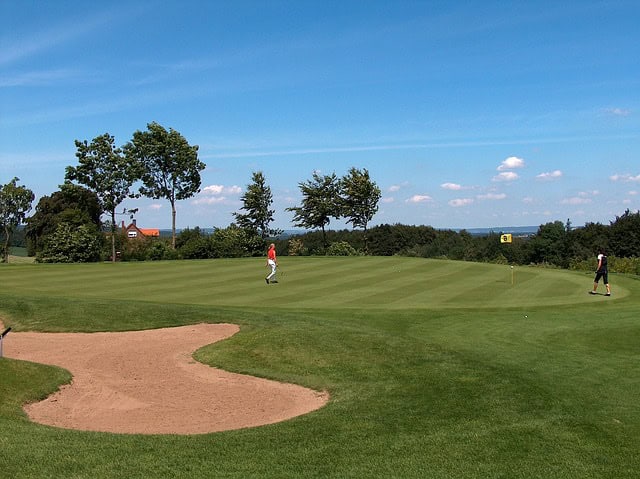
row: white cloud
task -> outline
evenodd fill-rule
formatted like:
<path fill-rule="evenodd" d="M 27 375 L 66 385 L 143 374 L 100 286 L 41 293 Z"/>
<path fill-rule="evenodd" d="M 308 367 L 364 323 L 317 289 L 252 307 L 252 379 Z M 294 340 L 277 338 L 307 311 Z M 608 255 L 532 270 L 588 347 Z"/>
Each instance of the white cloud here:
<path fill-rule="evenodd" d="M 633 196 L 635 196 L 639 194 L 639 192 L 634 190 L 628 192 L 628 195 Z"/>
<path fill-rule="evenodd" d="M 601 193 L 597 190 L 594 190 L 590 191 L 586 191 L 580 192 L 579 191 L 578 196 L 585 198 L 583 197 L 587 197 L 596 196 L 600 194 Z"/>
<path fill-rule="evenodd" d="M 441 188 L 448 190 L 457 191 L 463 189 L 463 187 L 459 184 L 448 182 L 441 184 Z"/>
<path fill-rule="evenodd" d="M 580 205 L 589 204 L 593 201 L 589 198 L 581 196 L 576 197 L 566 198 L 561 201 L 561 204 L 572 205 Z"/>
<path fill-rule="evenodd" d="M 201 190 L 201 193 L 205 194 L 216 195 L 222 194 L 224 187 L 225 186 L 219 185 L 211 185 L 206 187 Z"/>
<path fill-rule="evenodd" d="M 606 108 L 605 110 L 604 108 L 604 113 L 613 116 L 625 117 L 630 115 L 631 113 L 632 112 L 628 109 L 620 108 Z"/>
<path fill-rule="evenodd" d="M 205 195 L 213 195 L 213 196 L 225 194 L 239 194 L 242 192 L 242 188 L 235 185 L 231 186 L 215 185 L 211 185 L 202 189 L 201 193 Z"/>
<path fill-rule="evenodd" d="M 160 210 L 162 208 L 162 204 L 158 204 L 157 203 L 149 205 L 149 209 L 156 210 Z"/>
<path fill-rule="evenodd" d="M 390 198 L 382 198 L 381 201 L 383 203 L 391 203 L 395 202 L 395 199 L 392 197 L 388 197 Z"/>
<path fill-rule="evenodd" d="M 640 182 L 640 174 L 635 176 L 628 174 L 615 174 L 611 176 L 610 175 L 610 180 L 615 182 L 619 181 L 624 182 Z"/>
<path fill-rule="evenodd" d="M 505 172 L 503 172 L 493 177 L 492 181 L 497 182 L 513 181 L 518 179 L 519 177 L 517 173 L 509 171 Z"/>
<path fill-rule="evenodd" d="M 514 156 L 506 158 L 498 167 L 497 170 L 502 171 L 520 168 L 522 168 L 526 165 L 523 159 Z"/>
<path fill-rule="evenodd" d="M 209 185 L 202 189 L 200 195 L 196 199 L 191 202 L 194 205 L 210 205 L 214 204 L 227 203 L 230 201 L 227 195 L 238 195 L 242 192 L 242 188 L 235 185 L 231 186 L 217 185 Z"/>
<path fill-rule="evenodd" d="M 449 205 L 453 207 L 460 207 L 467 206 L 473 203 L 474 203 L 474 199 L 468 198 L 461 198 L 459 199 L 453 199 L 448 202 Z"/>
<path fill-rule="evenodd" d="M 432 201 L 432 197 L 428 195 L 415 195 L 406 200 L 406 202 L 411 203 L 421 203 L 428 202 Z"/>
<path fill-rule="evenodd" d="M 504 193 L 487 193 L 489 194 L 479 195 L 478 194 L 477 198 L 483 200 L 501 200 L 506 198 L 508 196 Z"/>
<path fill-rule="evenodd" d="M 547 181 L 558 179 L 562 177 L 563 175 L 562 171 L 558 170 L 553 170 L 555 171 L 542 173 L 536 176 L 536 178 L 540 180 Z"/>
<path fill-rule="evenodd" d="M 533 204 L 535 201 L 536 200 L 532 197 L 524 197 L 522 200 L 523 203 L 528 204 Z"/>
<path fill-rule="evenodd" d="M 403 183 L 391 185 L 388 189 L 389 192 L 397 192 L 406 187 L 410 185 L 411 184 L 407 181 L 404 181 Z"/>
<path fill-rule="evenodd" d="M 193 205 L 209 205 L 222 203 L 226 202 L 227 198 L 224 196 L 211 196 L 207 197 L 199 198 L 193 201 L 192 202 Z"/>
<path fill-rule="evenodd" d="M 597 190 L 590 191 L 585 191 L 579 192 L 576 196 L 563 199 L 560 203 L 566 205 L 583 205 L 590 204 L 593 202 L 592 198 L 599 195 L 601 193 Z"/>

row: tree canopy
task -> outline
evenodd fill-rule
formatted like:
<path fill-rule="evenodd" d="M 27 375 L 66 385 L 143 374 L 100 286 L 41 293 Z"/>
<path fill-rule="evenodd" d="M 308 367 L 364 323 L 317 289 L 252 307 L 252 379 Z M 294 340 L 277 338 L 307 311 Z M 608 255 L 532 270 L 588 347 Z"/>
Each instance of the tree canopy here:
<path fill-rule="evenodd" d="M 16 227 L 21 224 L 30 210 L 35 197 L 32 191 L 24 186 L 18 185 L 19 178 L 14 177 L 10 182 L 0 187 L 0 227 L 2 227 L 4 239 L 2 251 L 2 262 L 8 262 L 9 246 L 11 236 Z"/>
<path fill-rule="evenodd" d="M 358 170 L 354 167 L 349 170 L 347 175 L 341 178 L 340 183 L 340 201 L 341 215 L 345 218 L 347 223 L 351 223 L 354 228 L 363 228 L 364 232 L 364 248 L 366 253 L 368 249 L 367 240 L 367 227 L 378 209 L 378 203 L 381 196 L 381 190 L 371 179 L 367 169 Z"/>
<path fill-rule="evenodd" d="M 172 218 L 172 246 L 175 250 L 176 232 L 176 202 L 191 197 L 200 191 L 201 181 L 200 171 L 204 169 L 206 165 L 198 159 L 198 145 L 191 146 L 181 134 L 172 128 L 167 130 L 156 122 L 147 124 L 147 131 L 135 131 L 132 140 L 123 147 L 124 154 L 133 164 L 137 165 L 140 178 L 143 184 L 138 190 L 142 195 L 155 199 L 165 198 L 170 202 Z"/>
<path fill-rule="evenodd" d="M 273 222 L 275 210 L 270 209 L 273 202 L 273 197 L 270 187 L 266 184 L 266 180 L 264 175 L 261 171 L 252 173 L 252 183 L 248 185 L 246 191 L 241 198 L 243 204 L 242 208 L 246 213 L 237 212 L 233 213 L 238 226 L 251 232 L 265 239 L 271 236 L 277 236 L 282 231 L 270 228 L 270 223 Z"/>
<path fill-rule="evenodd" d="M 102 235 L 95 225 L 88 223 L 79 226 L 75 226 L 67 222 L 60 222 L 52 233 L 45 238 L 42 250 L 38 255 L 38 262 L 52 263 L 95 262 L 101 260 L 101 252 L 103 241 Z"/>
<path fill-rule="evenodd" d="M 640 211 L 633 213 L 628 209 L 620 216 L 616 216 L 616 220 L 610 223 L 611 234 L 609 240 L 609 247 L 619 255 L 627 257 L 636 255 L 640 255 Z"/>
<path fill-rule="evenodd" d="M 96 194 L 103 210 L 111 215 L 111 259 L 115 262 L 116 258 L 115 243 L 116 221 L 115 217 L 117 208 L 124 199 L 131 196 L 131 187 L 137 178 L 138 170 L 135 164 L 125 158 L 120 148 L 116 147 L 114 137 L 106 133 L 93 139 L 90 144 L 86 141 L 74 141 L 77 149 L 76 156 L 80 164 L 75 167 L 70 166 L 66 168 L 65 181 L 75 181 L 86 186 Z"/>
<path fill-rule="evenodd" d="M 328 175 L 322 175 L 315 170 L 311 180 L 299 183 L 299 187 L 302 194 L 302 202 L 300 206 L 287 208 L 287 210 L 294 213 L 293 223 L 298 227 L 313 229 L 321 229 L 325 247 L 328 246 L 326 242 L 326 232 L 325 227 L 329 224 L 332 217 L 337 219 L 340 218 L 340 211 L 339 200 L 340 186 L 338 178 L 335 173 Z"/>
<path fill-rule="evenodd" d="M 30 255 L 34 255 L 43 249 L 46 238 L 57 230 L 60 223 L 67 223 L 77 228 L 83 225 L 90 224 L 96 226 L 90 230 L 99 230 L 101 225 L 100 218 L 103 212 L 97 195 L 92 191 L 82 186 L 69 183 L 60 186 L 60 190 L 53 193 L 49 196 L 43 196 L 37 203 L 34 214 L 27 219 L 27 224 L 25 233 L 28 241 L 28 250 Z"/>

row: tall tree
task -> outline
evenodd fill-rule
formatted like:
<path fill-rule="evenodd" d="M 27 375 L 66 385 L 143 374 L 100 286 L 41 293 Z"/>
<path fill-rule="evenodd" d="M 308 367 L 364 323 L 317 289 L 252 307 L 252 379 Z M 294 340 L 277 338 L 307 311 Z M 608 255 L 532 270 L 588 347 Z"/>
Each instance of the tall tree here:
<path fill-rule="evenodd" d="M 65 180 L 69 182 L 74 181 L 86 186 L 96 194 L 103 210 L 111 216 L 111 261 L 116 262 L 115 234 L 116 230 L 116 210 L 125 198 L 132 196 L 131 187 L 136 180 L 138 172 L 134 164 L 126 159 L 121 149 L 115 146 L 114 137 L 106 133 L 95 138 L 90 142 L 76 140 L 75 144 L 77 149 L 76 156 L 79 162 L 77 167 L 67 166 Z"/>
<path fill-rule="evenodd" d="M 102 246 L 104 242 L 104 238 L 102 233 L 94 224 L 86 223 L 79 226 L 76 226 L 68 222 L 61 222 L 57 226 L 54 232 L 45 238 L 42 250 L 37 254 L 37 262 L 52 263 L 95 262 L 100 261 Z"/>
<path fill-rule="evenodd" d="M 172 218 L 172 248 L 175 249 L 176 239 L 176 202 L 191 197 L 200 191 L 201 180 L 200 173 L 206 165 L 198 159 L 198 145 L 191 146 L 183 136 L 172 128 L 168 131 L 156 122 L 147 124 L 147 132 L 136 131 L 131 141 L 123 147 L 126 157 L 139 166 L 140 170 L 139 175 L 143 184 L 139 190 L 142 195 L 155 199 L 165 198 L 170 202 Z"/>
<path fill-rule="evenodd" d="M 367 228 L 368 224 L 378 210 L 378 203 L 381 196 L 381 190 L 371 179 L 367 169 L 359 170 L 352 166 L 347 175 L 340 179 L 340 199 L 341 215 L 345 218 L 347 223 L 351 223 L 354 228 L 363 228 L 364 251 L 368 253 L 367 234 Z"/>
<path fill-rule="evenodd" d="M 321 175 L 316 170 L 311 180 L 299 183 L 299 187 L 303 197 L 301 206 L 287 208 L 286 210 L 295 213 L 293 220 L 295 226 L 305 228 L 322 230 L 323 244 L 326 249 L 327 246 L 326 233 L 325 227 L 329 224 L 332 217 L 336 219 L 341 218 L 339 203 L 338 201 L 340 189 L 339 181 L 335 173 L 328 175 Z"/>
<path fill-rule="evenodd" d="M 587 222 L 583 227 L 577 228 L 573 228 L 569 234 L 571 238 L 572 251 L 569 251 L 570 259 L 579 260 L 592 260 L 595 255 L 600 248 L 604 248 L 608 254 L 618 254 L 610 250 L 609 244 L 611 233 L 611 227 L 598 223 Z"/>
<path fill-rule="evenodd" d="M 10 182 L 0 187 L 0 225 L 3 231 L 4 241 L 2 252 L 2 262 L 8 262 L 9 246 L 11 236 L 18 225 L 25 219 L 26 215 L 30 210 L 35 197 L 32 191 L 24 186 L 17 185 L 19 178 L 14 177 Z"/>
<path fill-rule="evenodd" d="M 252 173 L 252 183 L 248 185 L 246 191 L 241 198 L 243 205 L 242 209 L 247 213 L 234 212 L 233 214 L 236 219 L 237 225 L 259 236 L 263 239 L 280 234 L 282 230 L 272 229 L 269 226 L 273 220 L 274 210 L 270 209 L 273 199 L 270 187 L 266 184 L 266 180 L 264 175 L 261 171 Z"/>
<path fill-rule="evenodd" d="M 608 253 L 620 257 L 636 257 L 640 256 L 640 210 L 633 213 L 627 208 L 622 216 L 616 216 L 616 219 L 610 223 L 610 247 L 611 251 Z"/>
<path fill-rule="evenodd" d="M 53 193 L 49 196 L 43 196 L 36 205 L 35 212 L 27 221 L 25 232 L 28 242 L 29 254 L 34 255 L 42 250 L 48 236 L 54 233 L 61 223 L 67 223 L 78 229 L 81 225 L 94 225 L 92 229 L 99 232 L 101 228 L 100 218 L 103 212 L 97 195 L 92 191 L 82 186 L 71 183 L 60 184 L 60 190 Z"/>
<path fill-rule="evenodd" d="M 568 262 L 566 243 L 567 235 L 564 224 L 560 221 L 556 221 L 547 223 L 540 226 L 537 233 L 528 241 L 528 246 L 531 251 L 531 258 L 533 263 L 547 263 L 564 267 L 568 267 Z"/>

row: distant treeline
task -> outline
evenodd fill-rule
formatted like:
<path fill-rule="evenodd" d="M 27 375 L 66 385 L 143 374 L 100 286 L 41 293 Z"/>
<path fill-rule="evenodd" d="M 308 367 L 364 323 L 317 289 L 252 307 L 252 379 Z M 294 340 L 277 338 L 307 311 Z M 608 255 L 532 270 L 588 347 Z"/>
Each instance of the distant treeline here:
<path fill-rule="evenodd" d="M 502 232 L 496 232 L 485 235 L 473 235 L 466 231 L 442 230 L 427 226 L 411 226 L 399 224 L 372 227 L 368 232 L 368 247 L 370 255 L 385 256 L 396 255 L 522 265 L 535 264 L 562 268 L 593 269 L 595 258 L 599 249 L 603 248 L 611 259 L 612 269 L 618 264 L 618 271 L 640 274 L 640 212 L 632 213 L 628 210 L 609 224 L 589 223 L 582 227 L 574 228 L 569 220 L 565 223 L 558 221 L 542 224 L 535 234 L 518 236 L 514 235 L 511 243 L 501 243 Z M 327 231 L 327 244 L 323 244 L 323 235 L 319 232 L 312 232 L 275 241 L 281 255 L 356 254 L 363 248 L 363 232 L 355 230 Z"/>
<path fill-rule="evenodd" d="M 368 255 L 387 256 L 395 255 L 521 265 L 540 265 L 553 267 L 592 270 L 595 266 L 595 257 L 602 247 L 608 254 L 612 271 L 640 274 L 640 211 L 633 213 L 628 210 L 607 225 L 591 223 L 575 228 L 568 219 L 566 223 L 559 221 L 542 224 L 534 234 L 513 235 L 511 243 L 501 243 L 502 230 L 483 235 L 472 234 L 465 230 L 458 231 L 437 229 L 430 226 L 415 226 L 399 224 L 384 224 L 368 229 Z M 158 239 L 128 240 L 125 235 L 118 234 L 117 242 L 120 260 L 196 259 L 230 257 L 263 256 L 268 242 L 275 242 L 279 256 L 342 255 L 358 255 L 364 252 L 364 233 L 360 230 L 327 230 L 326 234 L 316 231 L 290 235 L 264 240 L 234 225 L 228 227 L 204 230 L 197 227 L 181 231 L 177 237 L 175 251 L 168 244 L 169 238 L 162 236 Z M 12 245 L 22 247 L 26 245 L 24 230 L 20 227 L 12 237 Z M 109 249 L 105 246 L 103 259 L 107 259 Z"/>

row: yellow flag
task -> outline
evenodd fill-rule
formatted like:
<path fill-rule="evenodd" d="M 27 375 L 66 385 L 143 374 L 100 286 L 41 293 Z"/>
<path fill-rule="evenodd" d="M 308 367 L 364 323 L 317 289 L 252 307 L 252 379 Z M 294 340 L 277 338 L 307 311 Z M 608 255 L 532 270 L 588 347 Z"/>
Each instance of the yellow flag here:
<path fill-rule="evenodd" d="M 502 234 L 501 237 L 500 242 L 503 243 L 512 243 L 512 234 Z"/>

